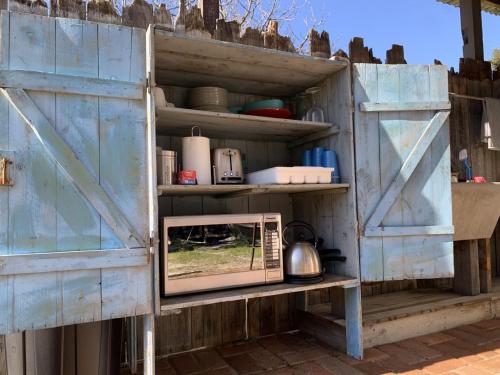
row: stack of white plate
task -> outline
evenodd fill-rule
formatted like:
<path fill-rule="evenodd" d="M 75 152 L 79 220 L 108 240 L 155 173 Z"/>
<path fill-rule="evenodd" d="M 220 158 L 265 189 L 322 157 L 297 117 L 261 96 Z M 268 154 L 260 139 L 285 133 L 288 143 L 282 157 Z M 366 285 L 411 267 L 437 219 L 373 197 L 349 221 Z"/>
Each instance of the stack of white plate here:
<path fill-rule="evenodd" d="M 189 104 L 192 109 L 207 111 L 222 112 L 228 112 L 228 93 L 226 89 L 215 87 L 199 87 L 190 90 L 189 99 Z"/>

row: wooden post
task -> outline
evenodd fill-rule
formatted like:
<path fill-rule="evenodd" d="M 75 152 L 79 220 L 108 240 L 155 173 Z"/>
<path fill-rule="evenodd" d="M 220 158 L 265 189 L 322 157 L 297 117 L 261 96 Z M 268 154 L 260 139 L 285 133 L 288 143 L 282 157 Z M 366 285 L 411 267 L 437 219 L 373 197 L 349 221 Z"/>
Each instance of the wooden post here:
<path fill-rule="evenodd" d="M 143 325 L 143 339 L 144 361 L 144 375 L 155 375 L 155 318 L 154 314 L 149 314 L 144 316 Z"/>
<path fill-rule="evenodd" d="M 363 359 L 363 331 L 362 318 L 361 295 L 361 286 L 353 287 L 345 288 L 345 304 L 346 308 L 345 312 L 346 332 L 346 350 L 347 354 L 357 359 Z"/>
<path fill-rule="evenodd" d="M 477 60 L 484 60 L 483 37 L 482 30 L 481 7 L 481 0 L 460 0 L 460 8 L 461 24 L 463 43 L 463 55 L 465 58 L 469 58 Z"/>
<path fill-rule="evenodd" d="M 137 363 L 138 359 L 137 346 L 137 317 L 133 316 L 133 317 L 126 318 L 127 326 L 127 348 L 129 367 L 131 374 L 137 374 Z"/>
<path fill-rule="evenodd" d="M 454 289 L 457 293 L 468 296 L 472 296 L 480 294 L 479 266 L 478 251 L 478 240 L 467 240 L 465 241 L 458 241 L 454 242 L 455 277 L 454 280 Z"/>
<path fill-rule="evenodd" d="M 492 285 L 492 278 L 491 255 L 491 243 L 490 239 L 482 239 L 478 241 L 479 270 L 480 284 L 480 293 L 487 293 L 491 291 Z"/>
<path fill-rule="evenodd" d="M 51 0 L 51 7 L 50 14 L 52 17 L 56 17 L 71 18 L 85 20 L 86 16 L 86 10 L 85 3 L 80 0 Z"/>
<path fill-rule="evenodd" d="M 198 0 L 198 8 L 200 8 L 204 20 L 205 28 L 213 36 L 216 28 L 217 21 L 219 18 L 219 0 Z"/>
<path fill-rule="evenodd" d="M 87 20 L 90 21 L 106 23 L 115 24 L 121 24 L 122 18 L 117 12 L 111 0 L 90 0 L 87 5 Z"/>
<path fill-rule="evenodd" d="M 386 53 L 386 64 L 405 64 L 407 63 L 404 57 L 404 46 L 400 45 L 393 44 L 391 48 L 392 49 L 387 50 Z"/>

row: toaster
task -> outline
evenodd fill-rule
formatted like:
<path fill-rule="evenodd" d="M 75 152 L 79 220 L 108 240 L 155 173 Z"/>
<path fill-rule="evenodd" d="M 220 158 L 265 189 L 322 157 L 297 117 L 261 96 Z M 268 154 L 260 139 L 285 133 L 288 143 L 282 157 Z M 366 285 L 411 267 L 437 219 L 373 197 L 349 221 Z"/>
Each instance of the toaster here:
<path fill-rule="evenodd" d="M 229 148 L 215 148 L 211 152 L 213 171 L 213 184 L 237 184 L 243 182 L 244 178 L 241 153 L 239 149 Z"/>

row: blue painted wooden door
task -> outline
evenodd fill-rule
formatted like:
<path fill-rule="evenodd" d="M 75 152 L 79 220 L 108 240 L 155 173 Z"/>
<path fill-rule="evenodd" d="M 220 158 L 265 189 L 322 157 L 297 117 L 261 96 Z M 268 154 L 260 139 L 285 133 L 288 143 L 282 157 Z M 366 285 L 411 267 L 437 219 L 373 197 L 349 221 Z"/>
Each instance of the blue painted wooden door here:
<path fill-rule="evenodd" d="M 406 279 L 452 277 L 454 272 L 453 257 L 449 133 L 447 118 L 449 114 L 447 70 L 445 66 L 354 64 L 353 73 L 355 128 L 356 171 L 361 275 L 363 281 L 399 280 Z"/>
<path fill-rule="evenodd" d="M 17 13 L 2 12 L 0 16 L 0 79 L 4 88 L 0 90 L 0 156 L 11 160 L 12 186 L 0 186 L 0 334 L 150 313 L 153 305 L 148 196 L 148 167 L 146 104 L 145 31 L 119 26 Z"/>

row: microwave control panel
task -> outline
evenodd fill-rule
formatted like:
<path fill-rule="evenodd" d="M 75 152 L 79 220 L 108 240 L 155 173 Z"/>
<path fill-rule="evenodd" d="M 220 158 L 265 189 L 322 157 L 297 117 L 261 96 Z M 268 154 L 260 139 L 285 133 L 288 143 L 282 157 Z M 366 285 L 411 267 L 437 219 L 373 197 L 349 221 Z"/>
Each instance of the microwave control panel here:
<path fill-rule="evenodd" d="M 278 222 L 273 221 L 271 222 L 264 222 L 264 244 L 263 248 L 265 257 L 265 269 L 275 269 L 280 268 L 281 264 L 281 242 L 279 224 Z"/>

